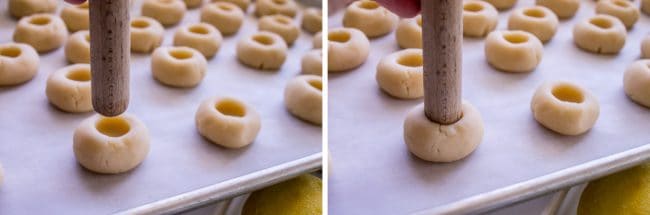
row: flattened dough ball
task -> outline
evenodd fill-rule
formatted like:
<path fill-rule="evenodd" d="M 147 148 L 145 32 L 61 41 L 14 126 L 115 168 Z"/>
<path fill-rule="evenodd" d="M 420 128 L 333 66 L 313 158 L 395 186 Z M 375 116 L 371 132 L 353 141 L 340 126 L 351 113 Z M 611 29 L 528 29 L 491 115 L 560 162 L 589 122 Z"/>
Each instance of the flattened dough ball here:
<path fill-rule="evenodd" d="M 236 33 L 240 28 L 243 22 L 244 16 L 244 12 L 239 8 L 235 5 L 229 2 L 214 2 L 202 7 L 200 17 L 201 22 L 209 23 L 214 26 L 224 35 L 230 35 Z"/>
<path fill-rule="evenodd" d="M 131 20 L 130 25 L 130 31 L 131 51 L 139 53 L 149 53 L 160 46 L 163 41 L 164 28 L 159 22 L 154 19 L 147 17 L 136 17 Z"/>
<path fill-rule="evenodd" d="M 40 53 L 51 51 L 62 46 L 66 39 L 68 34 L 68 32 L 64 23 L 59 17 L 49 14 L 35 14 L 21 18 L 16 27 L 13 36 L 13 41 L 20 43 L 25 43 L 31 45 L 34 49 Z"/>
<path fill-rule="evenodd" d="M 377 2 L 369 0 L 362 0 L 358 1 L 355 1 L 346 8 L 343 19 L 343 26 L 349 28 L 355 28 L 360 30 L 368 37 L 378 37 L 389 33 L 396 27 L 398 20 L 398 16 L 394 14 L 378 4 Z"/>
<path fill-rule="evenodd" d="M 227 2 L 232 3 L 236 5 L 241 8 L 242 11 L 246 12 L 249 5 L 251 1 L 249 0 L 210 0 L 213 2 Z"/>
<path fill-rule="evenodd" d="M 573 36 L 575 44 L 582 49 L 590 52 L 604 54 L 617 54 L 624 46 L 626 41 L 627 33 L 625 26 L 623 25 L 621 21 L 614 17 L 609 15 L 600 14 L 584 20 L 576 24 L 573 30 Z"/>
<path fill-rule="evenodd" d="M 542 6 L 546 7 L 552 11 L 561 19 L 565 19 L 573 17 L 576 13 L 580 6 L 580 0 L 536 0 L 536 4 Z"/>
<path fill-rule="evenodd" d="M 287 45 L 281 37 L 274 33 L 262 31 L 242 38 L 237 44 L 237 57 L 243 64 L 257 69 L 268 70 L 278 70 L 286 60 L 287 52 Z"/>
<path fill-rule="evenodd" d="M 353 28 L 336 28 L 332 29 L 329 29 L 328 36 L 328 57 L 328 68 L 329 72 L 340 72 L 349 70 L 357 67 L 365 62 L 369 54 L 369 48 L 370 44 L 368 39 L 363 32 Z"/>
<path fill-rule="evenodd" d="M 0 44 L 0 86 L 9 86 L 24 83 L 32 79 L 38 71 L 40 59 L 37 52 L 29 45 L 17 43 L 6 43 L 4 44 Z"/>
<path fill-rule="evenodd" d="M 566 135 L 579 135 L 591 129 L 596 122 L 599 115 L 599 104 L 596 98 L 589 92 L 585 89 L 573 83 L 566 81 L 556 81 L 552 82 L 547 82 L 541 85 L 536 91 L 531 102 L 531 108 L 535 119 L 543 126 L 558 133 Z"/>
<path fill-rule="evenodd" d="M 300 29 L 293 21 L 290 17 L 279 14 L 269 15 L 263 17 L 259 19 L 258 26 L 259 31 L 265 31 L 272 32 L 282 37 L 287 44 L 291 46 L 295 40 L 296 40 L 300 33 Z"/>
<path fill-rule="evenodd" d="M 89 2 L 84 3 L 79 5 L 70 5 L 63 8 L 60 15 L 61 19 L 66 23 L 67 29 L 71 32 L 75 32 L 81 30 L 89 30 Z"/>
<path fill-rule="evenodd" d="M 259 113 L 250 106 L 235 98 L 229 97 L 212 97 L 202 102 L 197 111 L 195 117 L 196 127 L 200 134 L 211 142 L 218 145 L 229 148 L 240 148 L 251 144 L 257 136 L 261 127 L 261 121 Z"/>
<path fill-rule="evenodd" d="M 400 20 L 397 26 L 395 34 L 398 45 L 402 48 L 422 48 L 422 21 L 421 14 L 413 18 L 404 19 Z"/>
<path fill-rule="evenodd" d="M 55 13 L 58 4 L 57 0 L 8 0 L 8 10 L 11 15 L 17 18 L 22 18 L 22 17 L 40 13 Z"/>
<path fill-rule="evenodd" d="M 91 96 L 91 72 L 89 64 L 75 64 L 63 68 L 51 73 L 47 81 L 46 88 L 46 94 L 50 103 L 61 110 L 72 113 L 83 112 L 88 112 L 93 110 Z"/>
<path fill-rule="evenodd" d="M 548 8 L 541 6 L 535 6 L 531 7 L 525 7 L 519 8 L 512 12 L 508 21 L 508 30 L 520 30 L 529 32 L 536 36 L 542 43 L 546 43 L 552 39 L 557 31 L 559 21 L 556 15 Z"/>
<path fill-rule="evenodd" d="M 630 99 L 643 106 L 650 108 L 650 60 L 638 60 L 628 67 L 624 75 L 624 89 L 627 95 Z"/>
<path fill-rule="evenodd" d="M 517 2 L 517 0 L 482 0 L 491 4 L 496 8 L 499 10 L 504 10 L 512 8 Z"/>
<path fill-rule="evenodd" d="M 138 166 L 146 157 L 149 151 L 150 140 L 148 130 L 142 121 L 130 114 L 124 114 L 114 117 L 105 117 L 97 114 L 85 120 L 75 129 L 73 140 L 73 150 L 77 161 L 84 167 L 89 170 L 97 173 L 110 174 L 116 174 L 126 172 Z"/>
<path fill-rule="evenodd" d="M 485 42 L 485 53 L 488 63 L 498 70 L 509 72 L 529 72 L 535 69 L 542 60 L 543 52 L 543 46 L 540 40 L 532 34 L 524 31 L 494 31 L 489 34 Z"/>
<path fill-rule="evenodd" d="M 141 15 L 144 16 L 150 17 L 156 20 L 161 24 L 165 26 L 170 26 L 174 25 L 178 23 L 182 20 L 187 9 L 185 3 L 181 0 L 144 0 L 141 9 Z"/>
<path fill-rule="evenodd" d="M 269 15 L 278 14 L 282 14 L 290 17 L 294 17 L 297 13 L 298 7 L 297 3 L 293 0 L 255 0 L 255 14 L 259 17 Z"/>
<path fill-rule="evenodd" d="M 311 33 L 315 33 L 321 31 L 322 29 L 322 12 L 320 9 L 311 7 L 313 8 L 308 8 L 303 11 L 302 22 L 302 28 Z"/>
<path fill-rule="evenodd" d="M 301 62 L 302 73 L 305 74 L 319 75 L 320 77 L 322 74 L 322 50 L 320 49 L 314 49 L 309 51 L 302 57 Z"/>
<path fill-rule="evenodd" d="M 455 123 L 448 125 L 444 125 L 433 122 L 425 116 L 423 103 L 417 106 L 409 111 L 404 122 L 404 138 L 409 151 L 421 159 L 433 162 L 450 162 L 462 159 L 472 153 L 482 141 L 484 131 L 482 118 L 478 110 L 467 101 L 462 101 L 462 117 Z"/>
<path fill-rule="evenodd" d="M 640 15 L 639 9 L 635 6 L 630 1 L 626 0 L 598 0 L 596 7 L 596 14 L 605 14 L 613 16 L 618 18 L 625 25 L 627 29 L 631 29 L 638 20 Z"/>
<path fill-rule="evenodd" d="M 204 77 L 206 72 L 207 64 L 206 58 L 199 52 L 193 48 L 185 47 L 159 47 L 153 52 L 151 60 L 151 69 L 154 78 L 163 84 L 174 87 L 194 87 L 200 83 Z"/>
<path fill-rule="evenodd" d="M 476 37 L 485 37 L 487 34 L 495 29 L 498 23 L 498 11 L 490 4 L 483 1 L 474 0 L 464 1 L 463 8 L 463 33 L 465 36 Z"/>
<path fill-rule="evenodd" d="M 194 24 L 189 24 L 177 29 L 175 33 L 173 42 L 174 46 L 186 46 L 195 49 L 203 54 L 206 58 L 210 58 L 214 56 L 218 51 L 222 42 L 222 36 L 220 32 L 216 28 L 209 24 L 205 23 L 196 23 Z"/>
<path fill-rule="evenodd" d="M 423 64 L 422 49 L 406 49 L 391 54 L 381 59 L 381 60 L 377 66 L 376 80 L 382 90 L 393 97 L 404 99 L 414 99 L 422 97 L 424 92 L 423 81 Z"/>
<path fill-rule="evenodd" d="M 82 30 L 73 34 L 68 38 L 64 48 L 64 52 L 67 60 L 72 63 L 86 63 L 86 64 L 90 63 L 90 34 L 88 30 Z"/>
<path fill-rule="evenodd" d="M 314 124 L 320 125 L 322 121 L 322 79 L 320 76 L 312 75 L 300 75 L 289 81 L 284 92 L 284 99 L 285 105 L 290 113 L 299 118 Z"/>
<path fill-rule="evenodd" d="M 650 34 L 647 34 L 642 41 L 641 48 L 641 57 L 644 58 L 650 58 Z"/>

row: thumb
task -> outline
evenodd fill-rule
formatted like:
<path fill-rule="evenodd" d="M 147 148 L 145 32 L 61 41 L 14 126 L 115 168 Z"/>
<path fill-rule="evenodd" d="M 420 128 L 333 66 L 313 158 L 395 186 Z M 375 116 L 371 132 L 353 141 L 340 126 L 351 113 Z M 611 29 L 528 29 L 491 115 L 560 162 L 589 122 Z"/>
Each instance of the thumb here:
<path fill-rule="evenodd" d="M 376 1 L 389 10 L 401 17 L 413 17 L 417 15 L 420 11 L 421 7 L 421 0 L 378 0 Z"/>

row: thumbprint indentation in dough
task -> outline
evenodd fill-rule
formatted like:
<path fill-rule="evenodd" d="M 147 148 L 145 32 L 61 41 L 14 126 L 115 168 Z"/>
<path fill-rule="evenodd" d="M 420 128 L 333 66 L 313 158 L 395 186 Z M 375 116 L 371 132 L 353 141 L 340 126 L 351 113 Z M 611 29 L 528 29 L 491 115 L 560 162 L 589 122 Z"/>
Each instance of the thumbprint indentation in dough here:
<path fill-rule="evenodd" d="M 504 39 L 509 42 L 515 44 L 525 43 L 528 42 L 529 39 L 527 35 L 519 32 L 508 32 L 503 34 Z"/>
<path fill-rule="evenodd" d="M 484 9 L 483 5 L 480 4 L 476 2 L 468 2 L 470 3 L 466 3 L 463 7 L 464 12 L 465 11 L 472 12 L 479 12 L 483 10 Z"/>
<path fill-rule="evenodd" d="M 254 41 L 263 45 L 272 45 L 274 42 L 273 38 L 272 38 L 267 35 L 255 35 L 253 38 Z"/>
<path fill-rule="evenodd" d="M 277 22 L 281 24 L 286 25 L 290 24 L 291 21 L 286 17 L 281 16 L 277 16 L 273 19 Z"/>
<path fill-rule="evenodd" d="M 530 8 L 523 11 L 526 16 L 537 18 L 543 18 L 547 15 L 543 11 L 537 8 Z"/>
<path fill-rule="evenodd" d="M 86 82 L 91 80 L 91 71 L 86 68 L 79 68 L 72 70 L 67 73 L 66 76 L 68 79 L 80 82 Z"/>
<path fill-rule="evenodd" d="M 399 64 L 404 66 L 413 67 L 422 67 L 423 65 L 423 59 L 422 55 L 414 53 L 407 53 L 398 57 L 397 62 Z"/>
<path fill-rule="evenodd" d="M 114 137 L 118 137 L 122 136 L 126 134 L 130 131 L 130 126 L 128 122 L 124 119 L 118 116 L 119 117 L 104 117 L 97 121 L 96 125 L 95 125 L 98 131 L 103 134 L 107 136 Z"/>
<path fill-rule="evenodd" d="M 614 5 L 624 8 L 626 8 L 630 6 L 630 3 L 625 0 L 616 0 L 612 3 L 614 3 Z"/>
<path fill-rule="evenodd" d="M 4 48 L 0 48 L 0 56 L 7 57 L 15 58 L 16 57 L 21 56 L 19 55 L 23 52 L 17 47 L 6 47 Z"/>
<path fill-rule="evenodd" d="M 38 16 L 34 17 L 28 22 L 35 25 L 45 25 L 49 24 L 51 20 L 50 19 L 49 17 L 41 16 Z"/>
<path fill-rule="evenodd" d="M 348 42 L 350 40 L 351 36 L 349 33 L 350 32 L 342 31 L 337 31 L 333 32 L 329 32 L 328 35 L 328 40 L 331 41 L 342 43 Z"/>
<path fill-rule="evenodd" d="M 564 102 L 581 103 L 584 101 L 584 96 L 581 90 L 576 87 L 571 85 L 562 84 L 557 86 L 556 86 L 552 89 L 552 93 L 554 97 Z"/>
<path fill-rule="evenodd" d="M 235 100 L 227 98 L 225 98 L 218 102 L 215 107 L 217 111 L 218 111 L 223 114 L 229 116 L 240 117 L 244 117 L 246 113 L 246 111 L 243 104 Z"/>
<path fill-rule="evenodd" d="M 286 0 L 272 0 L 273 3 L 281 5 L 286 3 Z"/>
<path fill-rule="evenodd" d="M 189 31 L 196 34 L 200 34 L 204 35 L 209 33 L 209 30 L 204 26 L 199 25 L 195 25 L 188 28 Z"/>
<path fill-rule="evenodd" d="M 607 29 L 612 27 L 613 25 L 610 20 L 600 17 L 597 17 L 593 18 L 589 21 L 591 24 L 603 29 Z"/>
<path fill-rule="evenodd" d="M 171 56 L 174 58 L 182 60 L 184 59 L 188 59 L 193 57 L 193 53 L 191 51 L 183 49 L 171 49 L 169 52 L 170 56 Z"/>
<path fill-rule="evenodd" d="M 174 0 L 158 0 L 158 2 L 166 4 L 172 3 Z"/>
<path fill-rule="evenodd" d="M 359 5 L 360 8 L 369 10 L 373 10 L 379 8 L 379 4 L 373 1 L 362 1 Z"/>
<path fill-rule="evenodd" d="M 234 9 L 233 6 L 225 4 L 220 4 L 216 5 L 216 4 L 214 5 L 218 7 L 217 8 L 222 10 L 225 11 L 230 11 Z"/>
<path fill-rule="evenodd" d="M 145 28 L 149 27 L 149 23 L 147 21 L 143 20 L 134 20 L 132 21 L 131 22 L 131 26 L 135 28 Z"/>
<path fill-rule="evenodd" d="M 322 81 L 317 79 L 313 79 L 308 81 L 309 85 L 313 87 L 314 88 L 319 89 L 317 90 L 322 91 Z"/>

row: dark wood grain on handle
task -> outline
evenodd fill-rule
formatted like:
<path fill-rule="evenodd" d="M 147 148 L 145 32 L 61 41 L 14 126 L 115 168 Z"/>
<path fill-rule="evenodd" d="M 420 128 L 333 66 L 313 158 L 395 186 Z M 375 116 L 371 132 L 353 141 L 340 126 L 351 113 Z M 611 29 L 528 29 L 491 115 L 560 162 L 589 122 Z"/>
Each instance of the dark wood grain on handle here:
<path fill-rule="evenodd" d="M 424 103 L 425 115 L 432 121 L 438 123 L 447 125 L 457 122 L 462 116 L 461 83 L 462 57 L 462 16 L 463 8 L 461 0 L 422 0 L 422 13 L 424 73 Z"/>
<path fill-rule="evenodd" d="M 99 113 L 106 116 L 115 116 L 121 114 L 127 109 L 129 100 L 129 76 L 130 40 L 129 36 L 130 18 L 128 5 L 130 0 L 90 0 L 89 8 L 90 18 L 90 39 L 91 60 L 92 82 L 91 82 L 93 106 L 94 110 Z"/>

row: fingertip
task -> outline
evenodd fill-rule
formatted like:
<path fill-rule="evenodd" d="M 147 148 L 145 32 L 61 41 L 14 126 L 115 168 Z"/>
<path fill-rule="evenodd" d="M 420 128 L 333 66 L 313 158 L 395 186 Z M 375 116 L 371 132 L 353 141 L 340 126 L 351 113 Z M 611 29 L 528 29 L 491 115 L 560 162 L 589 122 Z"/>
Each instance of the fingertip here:
<path fill-rule="evenodd" d="M 421 6 L 420 5 L 420 0 L 397 1 L 391 0 L 377 0 L 377 2 L 381 4 L 384 7 L 401 17 L 410 18 L 416 16 L 420 13 Z"/>

